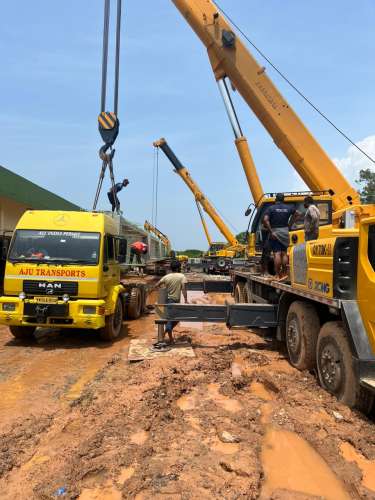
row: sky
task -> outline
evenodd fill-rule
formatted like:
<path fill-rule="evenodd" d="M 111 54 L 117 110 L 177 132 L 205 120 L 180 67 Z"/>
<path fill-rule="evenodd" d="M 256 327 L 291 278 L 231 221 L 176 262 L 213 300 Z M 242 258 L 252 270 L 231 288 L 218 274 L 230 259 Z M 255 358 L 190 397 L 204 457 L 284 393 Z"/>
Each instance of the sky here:
<path fill-rule="evenodd" d="M 123 1 L 119 118 L 121 123 L 114 162 L 116 181 L 127 177 L 131 184 L 120 194 L 121 208 L 127 218 L 140 224 L 153 217 L 154 140 L 164 137 L 207 196 L 236 232 L 246 229 L 247 220 L 243 212 L 252 200 L 233 142 L 233 135 L 207 57 L 206 50 L 170 0 Z M 0 83 L 1 106 L 0 165 L 9 169 L 87 209 L 92 207 L 101 164 L 97 152 L 102 143 L 97 128 L 100 94 L 103 0 L 68 0 L 57 2 L 19 0 L 15 2 L 3 2 L 0 36 L 0 53 L 2 64 Z M 317 0 L 313 2 L 294 0 L 220 0 L 220 4 L 248 35 L 288 77 L 307 96 L 356 142 L 375 157 L 375 69 L 374 60 L 375 38 L 375 2 L 371 0 Z M 159 162 L 157 226 L 171 238 L 175 249 L 208 248 L 192 195 L 161 152 Z M 234 101 L 243 130 L 248 139 L 265 192 L 302 189 L 303 183 L 240 96 L 234 95 Z M 317 115 L 257 54 L 258 62 L 267 67 L 267 73 L 322 146 L 353 183 L 360 169 L 374 166 Z M 99 208 L 108 209 L 106 194 L 110 184 L 106 176 Z M 223 240 L 216 228 L 209 223 L 213 240 Z M 109 73 L 112 78 L 113 68 L 110 63 Z M 111 107 L 111 95 L 107 108 Z"/>

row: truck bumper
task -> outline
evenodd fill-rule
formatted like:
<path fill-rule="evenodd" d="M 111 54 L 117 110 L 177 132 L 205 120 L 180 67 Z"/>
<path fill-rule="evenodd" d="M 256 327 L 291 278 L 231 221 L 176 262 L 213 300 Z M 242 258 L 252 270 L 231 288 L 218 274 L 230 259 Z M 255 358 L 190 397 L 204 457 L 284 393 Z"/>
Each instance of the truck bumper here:
<path fill-rule="evenodd" d="M 64 328 L 98 329 L 104 327 L 105 323 L 105 300 L 100 300 L 81 299 L 65 303 L 60 300 L 54 303 L 41 303 L 31 299 L 22 300 L 17 297 L 10 297 L 2 296 L 0 299 L 0 324 L 4 325 Z"/>

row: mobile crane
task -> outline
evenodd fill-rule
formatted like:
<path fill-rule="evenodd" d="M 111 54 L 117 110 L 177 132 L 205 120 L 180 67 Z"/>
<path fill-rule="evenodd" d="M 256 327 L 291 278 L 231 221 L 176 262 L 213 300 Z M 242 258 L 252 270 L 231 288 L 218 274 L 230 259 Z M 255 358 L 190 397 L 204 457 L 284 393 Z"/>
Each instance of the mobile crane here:
<path fill-rule="evenodd" d="M 204 272 L 211 272 L 228 273 L 232 266 L 231 262 L 234 257 L 244 254 L 245 246 L 238 242 L 238 241 L 194 180 L 187 169 L 182 164 L 163 137 L 154 143 L 154 147 L 160 148 L 175 168 L 175 171 L 191 191 L 195 199 L 206 237 L 208 241 L 209 247 L 206 258 L 203 263 Z M 201 208 L 207 213 L 226 240 L 228 244 L 222 243 L 212 242 Z"/>
<path fill-rule="evenodd" d="M 375 205 L 361 205 L 357 191 L 352 187 L 308 130 L 237 35 L 231 25 L 211 0 L 172 0 L 175 5 L 206 47 L 209 59 L 237 139 L 240 132 L 238 120 L 225 79 L 230 80 L 309 188 L 323 215 L 319 239 L 305 243 L 302 231 L 292 231 L 290 241 L 290 284 L 271 281 L 252 273 L 235 271 L 233 277 L 235 301 L 242 303 L 222 310 L 223 319 L 228 325 L 273 326 L 277 339 L 286 343 L 291 364 L 301 370 L 316 369 L 322 387 L 350 406 L 356 406 L 368 413 L 374 404 L 375 382 L 375 308 L 372 302 L 375 292 Z M 218 321 L 219 309 L 212 315 L 212 306 L 175 305 L 166 307 L 164 315 L 170 319 L 199 316 L 199 321 Z M 275 198 L 264 195 L 254 201 L 257 209 L 252 224 L 252 246 L 255 251 L 256 240 L 266 208 Z M 301 202 L 306 193 L 287 193 L 286 202 L 295 204 Z"/>

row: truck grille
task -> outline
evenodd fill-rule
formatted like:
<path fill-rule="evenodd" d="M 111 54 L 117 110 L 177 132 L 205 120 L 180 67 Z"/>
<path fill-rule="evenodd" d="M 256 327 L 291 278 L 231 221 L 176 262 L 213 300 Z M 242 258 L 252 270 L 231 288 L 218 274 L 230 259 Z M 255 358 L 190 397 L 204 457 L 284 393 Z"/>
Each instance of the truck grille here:
<path fill-rule="evenodd" d="M 78 295 L 78 282 L 61 282 L 43 281 L 25 280 L 23 283 L 23 291 L 28 295 L 48 295 L 61 296 L 65 294 L 72 296 Z"/>

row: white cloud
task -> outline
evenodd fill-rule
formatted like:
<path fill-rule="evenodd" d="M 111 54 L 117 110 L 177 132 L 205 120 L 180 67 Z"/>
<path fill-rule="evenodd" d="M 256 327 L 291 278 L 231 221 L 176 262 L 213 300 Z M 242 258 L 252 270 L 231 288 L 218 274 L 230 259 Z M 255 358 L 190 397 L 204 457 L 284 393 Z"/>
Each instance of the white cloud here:
<path fill-rule="evenodd" d="M 374 170 L 375 167 L 373 163 L 354 146 L 350 146 L 347 151 L 345 156 L 341 158 L 333 158 L 334 163 L 338 166 L 350 183 L 354 184 L 359 177 L 359 170 L 369 168 Z M 373 158 L 375 158 L 375 135 L 371 135 L 356 143 L 360 148 L 364 150 L 367 154 Z"/>

